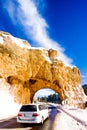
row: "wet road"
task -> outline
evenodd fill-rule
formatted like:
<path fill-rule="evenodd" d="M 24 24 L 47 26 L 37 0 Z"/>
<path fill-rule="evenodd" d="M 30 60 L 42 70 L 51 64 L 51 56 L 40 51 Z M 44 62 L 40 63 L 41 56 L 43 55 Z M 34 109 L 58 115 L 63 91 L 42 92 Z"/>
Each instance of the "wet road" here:
<path fill-rule="evenodd" d="M 45 121 L 43 125 L 38 124 L 40 125 L 36 124 L 24 124 L 22 125 L 16 122 L 16 118 L 13 118 L 7 121 L 1 122 L 0 123 L 0 130 L 3 130 L 1 129 L 6 130 L 10 130 L 8 129 L 12 130 L 10 129 L 17 130 L 22 130 L 20 129 L 25 130 L 52 130 L 52 126 L 54 122 L 56 115 L 60 113 L 57 109 L 53 109 L 50 111 L 49 118 L 46 120 Z"/>

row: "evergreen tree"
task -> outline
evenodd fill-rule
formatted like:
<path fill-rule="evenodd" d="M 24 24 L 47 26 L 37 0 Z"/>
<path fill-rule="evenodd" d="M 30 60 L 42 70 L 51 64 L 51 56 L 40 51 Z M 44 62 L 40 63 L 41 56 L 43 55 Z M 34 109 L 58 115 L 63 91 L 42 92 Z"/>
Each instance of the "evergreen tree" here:
<path fill-rule="evenodd" d="M 87 95 L 87 84 L 86 84 L 82 86 L 86 95 Z"/>

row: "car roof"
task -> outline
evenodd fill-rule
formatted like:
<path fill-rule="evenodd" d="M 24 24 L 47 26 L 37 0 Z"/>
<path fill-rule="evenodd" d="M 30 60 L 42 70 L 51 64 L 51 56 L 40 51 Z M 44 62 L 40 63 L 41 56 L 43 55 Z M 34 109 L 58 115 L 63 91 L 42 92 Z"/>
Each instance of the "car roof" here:
<path fill-rule="evenodd" d="M 35 106 L 42 105 L 48 105 L 44 103 L 32 103 L 30 104 L 22 104 L 22 106 L 31 105 L 37 105 Z"/>
<path fill-rule="evenodd" d="M 22 106 L 31 105 L 44 105 L 46 104 L 36 103 L 32 103 L 30 104 L 22 104 Z"/>

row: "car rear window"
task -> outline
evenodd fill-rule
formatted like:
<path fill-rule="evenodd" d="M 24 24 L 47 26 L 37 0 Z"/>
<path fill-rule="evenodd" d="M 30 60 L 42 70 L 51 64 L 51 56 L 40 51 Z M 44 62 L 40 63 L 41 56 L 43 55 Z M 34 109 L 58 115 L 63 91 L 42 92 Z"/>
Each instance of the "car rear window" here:
<path fill-rule="evenodd" d="M 37 109 L 36 105 L 24 105 L 26 106 L 22 106 L 20 110 L 21 111 L 28 111 L 32 112 L 33 111 L 37 111 Z"/>

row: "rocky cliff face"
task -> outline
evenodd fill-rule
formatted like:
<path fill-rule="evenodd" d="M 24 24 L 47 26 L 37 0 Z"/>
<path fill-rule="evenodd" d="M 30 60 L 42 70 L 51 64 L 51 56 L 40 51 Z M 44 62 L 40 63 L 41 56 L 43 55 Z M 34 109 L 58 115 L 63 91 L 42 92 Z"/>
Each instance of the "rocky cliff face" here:
<path fill-rule="evenodd" d="M 11 87 L 10 87 L 9 91 L 13 96 L 14 94 L 14 99 L 16 102 L 23 103 L 27 103 L 31 102 L 36 91 L 37 92 L 39 89 L 44 88 L 50 88 L 54 90 L 59 94 L 61 101 L 72 106 L 80 107 L 80 108 L 84 107 L 84 102 L 85 104 L 86 97 L 82 88 L 80 84 L 81 79 L 80 72 L 76 67 L 70 67 L 65 65 L 59 58 L 59 54 L 57 50 L 53 50 L 53 49 L 48 50 L 41 48 L 32 48 L 28 42 L 21 39 L 16 38 L 9 34 L 5 32 L 0 32 L 0 78 L 4 79 L 9 83 Z"/>

